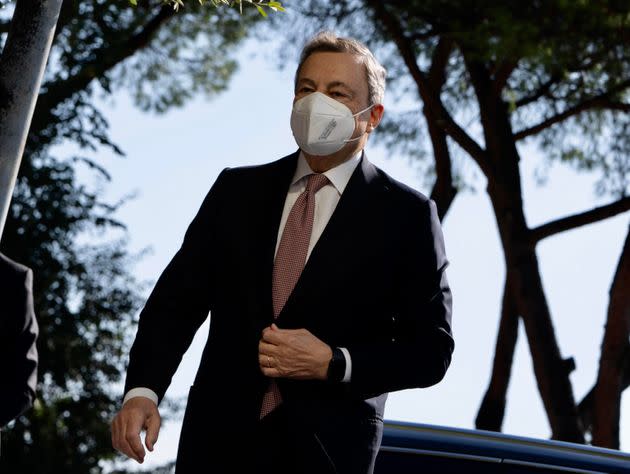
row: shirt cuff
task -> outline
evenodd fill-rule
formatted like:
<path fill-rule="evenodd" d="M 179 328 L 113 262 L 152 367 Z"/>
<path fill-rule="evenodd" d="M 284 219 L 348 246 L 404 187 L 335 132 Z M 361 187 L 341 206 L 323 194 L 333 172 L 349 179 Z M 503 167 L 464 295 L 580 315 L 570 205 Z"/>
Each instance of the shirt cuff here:
<path fill-rule="evenodd" d="M 144 397 L 148 398 L 153 401 L 158 406 L 158 397 L 156 393 L 150 389 L 143 387 L 135 388 L 128 391 L 123 400 L 123 406 L 130 398 L 140 397 Z"/>
<path fill-rule="evenodd" d="M 350 354 L 348 350 L 346 348 L 340 347 L 339 349 L 341 350 L 345 358 L 346 362 L 344 377 L 343 376 L 342 382 L 350 382 L 351 380 L 352 364 Z"/>

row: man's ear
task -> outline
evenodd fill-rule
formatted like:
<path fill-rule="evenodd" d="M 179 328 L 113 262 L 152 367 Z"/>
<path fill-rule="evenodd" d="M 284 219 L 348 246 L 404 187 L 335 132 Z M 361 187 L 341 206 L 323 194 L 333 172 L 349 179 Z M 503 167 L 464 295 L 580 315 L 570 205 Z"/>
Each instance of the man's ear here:
<path fill-rule="evenodd" d="M 381 104 L 377 104 L 371 109 L 366 132 L 371 133 L 379 124 L 383 116 L 384 110 L 384 106 Z"/>

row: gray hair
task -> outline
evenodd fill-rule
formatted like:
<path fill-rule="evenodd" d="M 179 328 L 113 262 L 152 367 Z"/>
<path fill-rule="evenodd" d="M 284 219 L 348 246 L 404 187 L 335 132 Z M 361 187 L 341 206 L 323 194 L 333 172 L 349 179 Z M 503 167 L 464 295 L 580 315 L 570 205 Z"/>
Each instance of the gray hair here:
<path fill-rule="evenodd" d="M 335 33 L 328 31 L 322 31 L 313 36 L 305 45 L 301 53 L 298 67 L 295 76 L 295 87 L 297 87 L 297 82 L 300 71 L 307 58 L 314 53 L 319 52 L 330 52 L 349 53 L 358 56 L 361 60 L 365 67 L 367 83 L 368 83 L 368 95 L 369 105 L 382 104 L 384 97 L 386 78 L 386 70 L 376 59 L 366 45 L 353 38 L 348 38 L 338 37 Z"/>

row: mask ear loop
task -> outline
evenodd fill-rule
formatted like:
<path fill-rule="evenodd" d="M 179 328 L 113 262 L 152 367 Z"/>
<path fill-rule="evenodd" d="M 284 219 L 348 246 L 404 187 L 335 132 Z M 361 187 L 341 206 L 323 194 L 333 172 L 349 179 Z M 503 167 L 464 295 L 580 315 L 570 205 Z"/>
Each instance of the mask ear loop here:
<path fill-rule="evenodd" d="M 374 107 L 377 104 L 373 104 L 355 114 L 351 115 L 354 117 L 355 117 Z"/>
<path fill-rule="evenodd" d="M 353 117 L 353 118 L 357 116 L 374 107 L 377 104 L 373 104 L 351 116 Z M 362 132 L 364 133 L 355 138 L 344 140 L 344 143 L 347 143 L 359 140 L 363 137 L 362 136 L 367 132 Z"/>

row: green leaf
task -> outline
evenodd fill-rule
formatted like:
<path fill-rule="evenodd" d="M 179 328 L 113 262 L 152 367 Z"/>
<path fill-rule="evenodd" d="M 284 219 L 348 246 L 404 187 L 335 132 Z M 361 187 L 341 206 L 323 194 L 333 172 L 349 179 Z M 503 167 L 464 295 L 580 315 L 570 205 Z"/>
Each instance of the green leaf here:
<path fill-rule="evenodd" d="M 129 0 L 130 4 L 134 5 L 132 6 L 137 6 L 137 0 Z"/>
<path fill-rule="evenodd" d="M 267 17 L 267 14 L 261 6 L 257 5 L 256 6 L 256 7 L 261 15 L 264 17 Z"/>
<path fill-rule="evenodd" d="M 279 11 L 283 12 L 286 11 L 280 2 L 274 1 L 272 1 L 268 3 L 269 8 L 273 9 L 275 11 Z"/>

